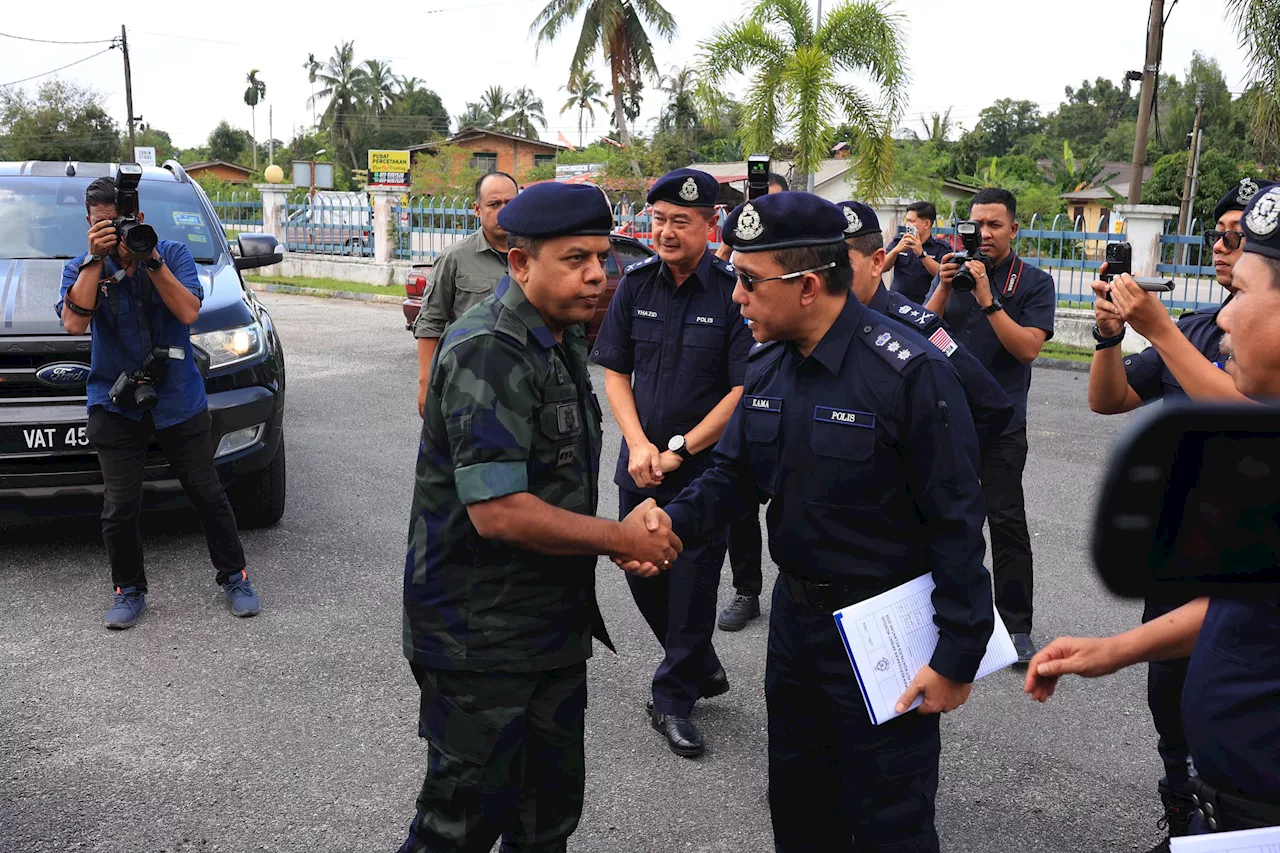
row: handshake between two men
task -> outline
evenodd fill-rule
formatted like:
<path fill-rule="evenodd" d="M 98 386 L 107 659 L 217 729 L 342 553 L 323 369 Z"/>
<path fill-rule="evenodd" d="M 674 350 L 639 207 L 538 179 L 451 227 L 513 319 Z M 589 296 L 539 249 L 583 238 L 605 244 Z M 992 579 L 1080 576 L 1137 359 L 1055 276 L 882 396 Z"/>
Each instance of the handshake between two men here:
<path fill-rule="evenodd" d="M 673 531 L 671 518 L 650 498 L 637 505 L 623 520 L 620 525 L 625 540 L 618 549 L 609 554 L 613 562 L 627 572 L 642 577 L 651 577 L 671 567 L 684 545 Z"/>

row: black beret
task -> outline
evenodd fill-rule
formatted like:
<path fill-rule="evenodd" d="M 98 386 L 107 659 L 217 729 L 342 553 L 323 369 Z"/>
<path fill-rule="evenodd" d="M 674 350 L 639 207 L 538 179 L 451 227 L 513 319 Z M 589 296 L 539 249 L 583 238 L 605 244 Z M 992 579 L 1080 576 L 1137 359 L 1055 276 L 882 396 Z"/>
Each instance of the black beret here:
<path fill-rule="evenodd" d="M 1228 191 L 1213 210 L 1213 217 L 1215 221 L 1221 218 L 1224 213 L 1234 210 L 1244 210 L 1249 203 L 1261 190 L 1272 186 L 1274 182 L 1246 177 Z"/>
<path fill-rule="evenodd" d="M 687 168 L 681 168 L 672 171 L 657 180 L 648 192 L 647 201 L 650 205 L 662 200 L 679 206 L 694 207 L 714 207 L 717 201 L 719 190 L 719 184 L 713 176 L 698 170 Z"/>
<path fill-rule="evenodd" d="M 1280 185 L 1272 184 L 1270 186 L 1254 195 L 1245 210 L 1242 220 L 1243 229 L 1246 236 L 1243 247 L 1244 251 L 1263 255 L 1280 261 Z"/>
<path fill-rule="evenodd" d="M 498 224 L 508 233 L 527 238 L 544 239 L 570 235 L 609 236 L 613 226 L 612 210 L 604 193 L 598 186 L 587 184 L 543 183 L 531 186 L 521 192 L 498 213 Z"/>
<path fill-rule="evenodd" d="M 867 205 L 857 201 L 843 201 L 838 204 L 847 220 L 844 237 L 851 238 L 874 233 L 878 234 L 883 233 L 875 211 Z"/>
<path fill-rule="evenodd" d="M 841 208 L 817 195 L 804 192 L 781 192 L 758 197 L 737 207 L 728 217 L 722 231 L 723 242 L 739 253 L 829 244 L 843 242 L 849 222 Z"/>

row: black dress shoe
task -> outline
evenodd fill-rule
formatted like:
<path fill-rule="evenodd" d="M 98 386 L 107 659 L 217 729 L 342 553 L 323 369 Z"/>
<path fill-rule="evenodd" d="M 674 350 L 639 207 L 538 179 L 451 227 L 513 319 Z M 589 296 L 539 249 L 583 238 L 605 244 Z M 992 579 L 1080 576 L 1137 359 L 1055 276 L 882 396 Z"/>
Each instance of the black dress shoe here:
<path fill-rule="evenodd" d="M 1011 639 L 1018 656 L 1017 663 L 1021 665 L 1025 665 L 1029 663 L 1036 653 L 1037 650 L 1035 645 L 1028 634 L 1024 633 L 1011 633 Z"/>
<path fill-rule="evenodd" d="M 704 751 L 704 743 L 698 730 L 689 718 L 651 713 L 651 726 L 666 738 L 668 745 L 672 752 L 682 757 L 695 758 L 701 756 Z"/>

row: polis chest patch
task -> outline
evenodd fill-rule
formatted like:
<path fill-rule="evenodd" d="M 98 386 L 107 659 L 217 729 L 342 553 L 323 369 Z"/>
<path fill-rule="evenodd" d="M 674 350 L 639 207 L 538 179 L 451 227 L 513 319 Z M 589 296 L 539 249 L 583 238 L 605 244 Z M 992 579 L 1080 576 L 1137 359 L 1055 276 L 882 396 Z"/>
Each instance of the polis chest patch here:
<path fill-rule="evenodd" d="M 875 429 L 875 415 L 872 413 L 854 410 L 847 410 L 820 406 L 816 406 L 814 412 L 814 421 L 833 423 L 848 426 Z"/>
<path fill-rule="evenodd" d="M 700 314 L 688 314 L 685 319 L 685 324 L 707 326 L 722 327 L 726 324 L 723 318 L 710 315 Z"/>

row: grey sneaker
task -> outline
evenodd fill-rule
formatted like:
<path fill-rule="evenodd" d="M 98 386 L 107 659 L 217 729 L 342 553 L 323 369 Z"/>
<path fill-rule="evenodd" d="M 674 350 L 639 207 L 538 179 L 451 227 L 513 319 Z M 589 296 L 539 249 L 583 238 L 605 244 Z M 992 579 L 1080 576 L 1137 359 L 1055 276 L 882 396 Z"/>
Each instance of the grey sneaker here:
<path fill-rule="evenodd" d="M 718 620 L 718 627 L 724 631 L 737 631 L 743 629 L 751 619 L 758 618 L 761 614 L 758 596 L 737 594 L 731 604 L 720 613 Z"/>

